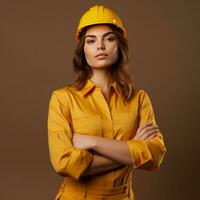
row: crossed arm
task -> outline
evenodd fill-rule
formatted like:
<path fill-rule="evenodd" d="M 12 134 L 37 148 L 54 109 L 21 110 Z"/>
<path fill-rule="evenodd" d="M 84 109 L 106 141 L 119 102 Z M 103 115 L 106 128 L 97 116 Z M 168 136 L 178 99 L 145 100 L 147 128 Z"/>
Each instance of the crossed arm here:
<path fill-rule="evenodd" d="M 145 130 L 141 130 L 136 134 L 134 138 L 126 141 L 113 140 L 95 136 L 84 135 L 76 133 L 72 134 L 69 122 L 69 106 L 58 92 L 53 92 L 49 105 L 48 122 L 48 140 L 50 159 L 53 166 L 56 172 L 63 176 L 71 176 L 78 180 L 80 176 L 93 175 L 129 165 L 134 165 L 134 168 L 153 170 L 158 169 L 162 161 L 166 151 L 166 149 L 162 135 L 159 131 L 153 130 L 156 132 L 156 137 L 151 140 L 145 141 L 151 133 L 145 127 Z M 139 112 L 140 119 L 139 124 L 140 125 L 150 121 L 156 126 L 153 110 L 148 96 L 144 92 L 140 95 L 142 96 L 142 101 Z M 63 107 L 60 105 L 66 105 Z M 89 152 L 93 150 L 93 153 Z M 140 126 L 137 131 L 140 129 Z"/>
<path fill-rule="evenodd" d="M 95 155 L 94 154 L 93 159 L 91 163 L 84 173 L 83 172 L 82 176 L 95 175 L 103 173 L 111 170 L 125 166 L 124 164 L 121 164 L 111 159 L 101 155 Z"/>
<path fill-rule="evenodd" d="M 118 168 L 123 167 L 127 165 L 132 164 L 132 161 L 130 151 L 128 147 L 128 144 L 124 141 L 113 140 L 95 136 L 81 135 L 75 133 L 73 139 L 74 146 L 76 147 L 94 151 L 93 159 L 91 163 L 88 168 L 87 168 L 83 174 L 83 176 L 90 175 L 95 175 L 101 173 Z"/>
<path fill-rule="evenodd" d="M 152 160 L 151 153 L 149 150 L 154 148 L 150 148 L 145 145 L 144 140 L 149 140 L 155 137 L 157 132 L 159 131 L 158 126 L 152 126 L 151 123 L 147 123 L 139 127 L 134 138 L 136 143 L 131 145 L 135 146 L 137 152 L 137 146 L 142 149 L 137 153 L 140 156 L 135 156 L 137 163 L 133 162 L 132 156 L 130 151 L 129 146 L 127 141 L 122 141 L 110 139 L 105 138 L 96 136 L 81 135 L 74 132 L 73 139 L 73 143 L 74 147 L 83 149 L 87 150 L 91 150 L 98 154 L 93 154 L 93 159 L 91 163 L 85 171 L 84 170 L 83 176 L 88 175 L 93 175 L 117 168 L 126 166 L 127 165 L 140 165 L 144 162 Z"/>

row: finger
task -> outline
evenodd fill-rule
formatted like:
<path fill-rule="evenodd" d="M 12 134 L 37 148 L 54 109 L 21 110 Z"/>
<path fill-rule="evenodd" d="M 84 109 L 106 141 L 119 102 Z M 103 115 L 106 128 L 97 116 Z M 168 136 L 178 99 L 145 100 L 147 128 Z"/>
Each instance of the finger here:
<path fill-rule="evenodd" d="M 147 133 L 148 131 L 153 130 L 159 127 L 156 125 L 151 125 L 147 127 L 145 127 L 141 130 L 140 131 L 138 130 L 136 134 L 138 136 L 136 137 L 141 137 Z"/>
<path fill-rule="evenodd" d="M 151 135 L 144 140 L 148 140 L 152 139 L 158 135 L 155 133 Z"/>
<path fill-rule="evenodd" d="M 156 133 L 154 133 L 152 134 L 145 139 L 148 140 L 153 138 L 157 136 L 159 134 Z"/>
<path fill-rule="evenodd" d="M 152 128 L 153 126 L 157 126 L 155 125 L 151 122 L 148 122 L 138 128 L 138 131 L 143 131 L 147 129 L 147 130 Z"/>
<path fill-rule="evenodd" d="M 140 126 L 139 127 L 138 129 L 143 130 L 144 128 L 152 125 L 152 122 L 148 122 Z"/>
<path fill-rule="evenodd" d="M 146 132 L 150 130 L 152 130 L 160 127 L 157 125 L 151 125 L 153 126 L 149 126 L 144 129 L 145 133 Z"/>
<path fill-rule="evenodd" d="M 155 133 L 159 132 L 159 129 L 158 128 L 154 128 L 150 130 L 149 130 L 143 134 L 140 138 L 144 139 Z"/>
<path fill-rule="evenodd" d="M 142 135 L 145 131 L 145 130 L 147 127 L 151 127 L 152 125 L 152 123 L 150 122 L 148 122 L 140 126 L 137 130 L 137 134 L 138 136 Z"/>

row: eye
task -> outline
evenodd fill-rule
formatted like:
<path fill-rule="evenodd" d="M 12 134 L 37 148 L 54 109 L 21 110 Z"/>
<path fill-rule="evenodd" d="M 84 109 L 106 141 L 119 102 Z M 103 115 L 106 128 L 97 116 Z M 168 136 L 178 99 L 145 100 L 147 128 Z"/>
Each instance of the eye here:
<path fill-rule="evenodd" d="M 105 40 L 109 40 L 107 41 L 112 42 L 114 39 L 114 37 L 109 37 Z"/>
<path fill-rule="evenodd" d="M 87 40 L 86 43 L 90 44 L 94 42 L 94 40 Z"/>

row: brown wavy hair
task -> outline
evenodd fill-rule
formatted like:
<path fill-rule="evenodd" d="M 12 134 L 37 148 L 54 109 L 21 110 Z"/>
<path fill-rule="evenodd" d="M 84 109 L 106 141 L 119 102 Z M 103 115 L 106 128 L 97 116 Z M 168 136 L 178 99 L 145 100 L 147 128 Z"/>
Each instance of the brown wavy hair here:
<path fill-rule="evenodd" d="M 116 36 L 119 50 L 119 55 L 117 61 L 111 67 L 112 79 L 113 77 L 116 82 L 120 92 L 125 100 L 129 101 L 134 94 L 135 90 L 133 84 L 134 80 L 130 73 L 129 72 L 129 65 L 130 59 L 129 48 L 127 39 L 123 36 L 121 30 L 119 29 L 114 25 L 110 24 L 105 24 L 110 26 Z M 87 29 L 93 25 L 83 28 L 80 34 L 80 39 L 76 47 L 73 59 L 73 69 L 76 74 L 77 72 L 77 79 L 75 80 L 71 83 L 69 85 L 76 88 L 78 90 L 82 89 L 87 81 L 87 79 L 91 77 L 92 75 L 92 70 L 90 66 L 88 64 L 85 57 L 84 51 L 84 47 L 85 39 L 84 39 Z"/>

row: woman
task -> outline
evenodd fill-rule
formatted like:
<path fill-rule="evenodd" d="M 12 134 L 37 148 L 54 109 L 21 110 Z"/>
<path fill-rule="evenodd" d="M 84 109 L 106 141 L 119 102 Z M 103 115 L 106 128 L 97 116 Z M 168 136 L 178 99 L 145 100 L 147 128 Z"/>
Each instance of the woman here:
<path fill-rule="evenodd" d="M 56 89 L 52 93 L 49 105 L 48 122 L 48 134 L 49 150 L 51 162 L 56 172 L 65 178 L 55 198 L 55 199 L 70 200 L 77 200 L 82 199 L 93 200 L 97 199 L 128 200 L 133 200 L 135 196 L 132 187 L 132 176 L 135 169 L 158 170 L 166 151 L 163 137 L 156 123 L 151 101 L 146 91 L 142 90 L 137 90 L 133 88 L 133 80 L 128 71 L 129 55 L 127 40 L 127 33 L 118 15 L 113 11 L 103 6 L 95 5 L 88 10 L 81 18 L 76 34 L 77 46 L 73 60 L 74 70 L 78 75 L 77 79 L 70 84 L 62 88 Z"/>

